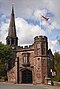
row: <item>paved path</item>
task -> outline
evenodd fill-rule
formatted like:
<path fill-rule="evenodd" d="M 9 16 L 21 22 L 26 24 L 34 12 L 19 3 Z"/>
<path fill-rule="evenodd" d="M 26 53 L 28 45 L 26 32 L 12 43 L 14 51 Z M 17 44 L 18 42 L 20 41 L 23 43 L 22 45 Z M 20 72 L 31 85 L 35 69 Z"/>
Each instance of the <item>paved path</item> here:
<path fill-rule="evenodd" d="M 4 83 L 0 83 L 0 89 L 46 89 L 41 86 L 37 86 L 32 84 L 16 84 Z"/>
<path fill-rule="evenodd" d="M 0 81 L 0 89 L 60 89 L 60 87 L 47 85 L 41 85 L 43 84 L 38 85 L 28 84 L 17 84 L 5 83 L 1 83 Z"/>

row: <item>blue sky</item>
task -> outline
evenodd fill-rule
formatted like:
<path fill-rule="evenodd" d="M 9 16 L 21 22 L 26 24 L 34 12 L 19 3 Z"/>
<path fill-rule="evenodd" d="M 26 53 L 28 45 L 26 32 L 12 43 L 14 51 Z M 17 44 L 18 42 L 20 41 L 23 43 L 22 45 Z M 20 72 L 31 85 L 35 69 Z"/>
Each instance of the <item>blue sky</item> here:
<path fill-rule="evenodd" d="M 50 50 L 52 50 L 54 54 L 55 51 L 59 51 L 60 53 L 60 45 L 58 43 L 57 39 L 56 39 L 58 35 L 60 38 L 60 1 L 58 0 L 0 0 L 0 41 L 2 41 L 5 45 L 6 43 L 6 37 L 8 33 L 9 24 L 11 13 L 12 4 L 14 3 L 15 20 L 16 25 L 17 35 L 19 39 L 19 45 L 27 45 L 32 44 L 35 36 L 43 35 L 44 37 L 44 35 L 48 37 L 48 47 L 52 49 Z M 41 18 L 41 14 L 42 15 L 50 19 L 49 21 L 45 21 L 45 19 Z"/>

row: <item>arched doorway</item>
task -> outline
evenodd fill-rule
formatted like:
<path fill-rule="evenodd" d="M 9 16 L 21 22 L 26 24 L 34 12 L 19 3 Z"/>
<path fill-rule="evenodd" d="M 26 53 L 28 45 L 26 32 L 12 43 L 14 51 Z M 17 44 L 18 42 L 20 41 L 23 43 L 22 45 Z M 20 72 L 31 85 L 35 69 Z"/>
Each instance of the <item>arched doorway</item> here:
<path fill-rule="evenodd" d="M 22 72 L 22 83 L 32 83 L 32 71 L 31 71 L 27 69 L 23 71 Z"/>

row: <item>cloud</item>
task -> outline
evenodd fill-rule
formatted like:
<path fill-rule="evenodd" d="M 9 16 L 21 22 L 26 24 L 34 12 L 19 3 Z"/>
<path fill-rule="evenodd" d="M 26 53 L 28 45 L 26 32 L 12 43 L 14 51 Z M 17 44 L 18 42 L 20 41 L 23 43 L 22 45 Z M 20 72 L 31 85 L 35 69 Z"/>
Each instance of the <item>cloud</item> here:
<path fill-rule="evenodd" d="M 38 25 L 30 24 L 24 19 L 22 18 L 17 18 L 15 19 L 16 25 L 17 34 L 19 41 L 19 45 L 27 45 L 32 44 L 35 36 L 39 35 L 43 35 L 47 36 L 47 34 L 45 30 L 40 28 L 41 27 L 37 24 Z M 7 19 L 6 16 L 2 16 L 2 22 L 0 28 L 0 41 L 1 41 L 6 44 L 6 38 L 8 34 L 9 23 L 9 19 Z M 55 48 L 57 45 L 57 40 L 48 40 L 48 45 L 49 43 L 48 47 L 51 48 L 52 52 L 54 53 L 55 52 Z M 7 22 L 4 22 L 3 18 L 7 20 L 5 21 Z M 4 17 L 5 17 L 5 18 L 4 18 Z"/>
<path fill-rule="evenodd" d="M 58 22 L 59 22 L 60 25 L 60 17 L 59 19 L 60 15 L 60 1 L 58 0 L 53 1 L 55 0 L 21 0 L 23 1 L 19 0 L 18 1 L 14 0 L 0 0 L 0 5 L 1 3 L 0 7 L 1 5 L 0 11 L 5 14 L 5 15 L 10 16 L 12 4 L 13 2 L 14 4 L 15 9 L 16 17 L 26 18 L 24 19 L 29 18 L 33 15 L 33 14 L 35 10 L 41 10 L 44 15 L 46 15 L 46 13 L 50 11 L 54 16 L 53 15 L 53 19 L 54 19 Z M 4 6 L 4 7 L 3 8 L 3 6 Z M 7 9 L 7 7 L 8 7 L 8 8 Z M 49 15 L 50 15 L 50 14 L 49 13 Z"/>
<path fill-rule="evenodd" d="M 39 17 L 40 18 L 39 16 L 42 15 L 46 16 L 46 15 L 48 11 L 46 8 L 41 8 L 43 9 L 39 9 L 35 10 L 34 15 Z"/>
<path fill-rule="evenodd" d="M 54 0 L 56 1 L 52 0 L 48 1 L 49 0 L 45 0 L 46 2 L 46 8 L 50 8 L 48 9 L 57 16 L 60 16 L 60 11 L 59 13 L 60 7 L 60 1 L 58 0 Z"/>
<path fill-rule="evenodd" d="M 47 21 L 43 20 L 41 23 L 44 28 L 50 32 L 52 32 L 52 30 L 56 30 L 56 29 L 60 30 L 60 26 L 57 22 L 53 20 Z"/>
<path fill-rule="evenodd" d="M 59 19 L 60 15 L 60 1 L 58 0 L 53 1 L 55 0 L 17 0 L 19 1 L 13 0 L 0 0 L 0 13 L 3 13 L 3 15 L 1 15 L 0 22 L 0 42 L 1 40 L 4 44 L 5 42 L 5 41 L 7 34 L 9 25 L 9 21 L 10 19 L 5 16 L 10 16 L 11 12 L 12 3 L 14 3 L 14 6 L 15 10 L 14 10 L 16 14 L 15 16 L 16 18 L 16 25 L 17 35 L 19 39 L 19 45 L 30 44 L 34 43 L 33 42 L 34 37 L 37 35 L 44 35 L 49 37 L 49 34 L 50 36 L 51 34 L 50 39 L 52 35 L 52 31 L 54 32 L 56 29 L 60 29 L 60 17 Z M 51 21 L 50 19 L 50 22 L 46 22 L 43 18 L 41 23 L 41 24 L 40 24 L 40 18 L 39 13 L 40 13 L 45 16 L 48 17 L 50 17 Z M 31 20 L 29 19 L 33 19 L 34 21 L 33 23 L 33 20 L 31 24 L 31 21 L 29 24 L 28 21 L 25 19 Z M 51 47 L 54 52 L 54 47 L 56 47 L 56 45 L 52 45 L 54 46 L 51 45 Z M 53 40 L 48 41 L 52 44 L 55 42 L 52 42 Z M 55 37 L 57 34 L 55 34 L 53 33 Z M 39 24 L 36 22 L 37 20 L 39 23 Z M 42 25 L 40 28 L 40 26 L 42 23 Z M 34 23 L 35 21 L 35 25 Z"/>
<path fill-rule="evenodd" d="M 53 53 L 57 50 L 56 48 L 57 44 L 57 40 L 49 40 L 48 38 L 48 48 L 50 48 L 51 49 Z"/>
<path fill-rule="evenodd" d="M 31 24 L 28 23 L 25 19 L 21 18 L 19 18 L 19 17 L 15 19 L 16 23 L 17 37 L 18 35 L 19 41 L 19 45 L 21 45 L 32 44 L 33 42 L 34 37 L 38 35 L 46 35 L 45 31 L 44 30 L 40 30 L 42 29 L 38 26 L 38 23 L 37 25 Z M 2 17 L 1 15 L 1 19 L 0 32 L 0 41 L 1 41 L 6 44 L 6 38 L 8 34 L 9 24 L 9 19 L 7 19 L 7 18 L 4 14 Z M 6 22 L 5 20 L 6 18 Z"/>
<path fill-rule="evenodd" d="M 60 24 L 54 19 L 52 19 L 52 14 L 49 10 L 45 8 L 46 9 L 40 9 L 42 10 L 39 9 L 35 10 L 33 14 L 33 18 L 39 21 L 40 21 L 40 26 L 41 26 L 46 30 L 50 32 L 52 32 L 52 30 L 59 29 L 60 29 Z M 49 18 L 49 20 L 47 22 L 42 16 L 42 15 L 47 18 Z M 48 13 L 50 13 L 49 17 L 47 17 Z"/>
<path fill-rule="evenodd" d="M 0 28 L 0 40 L 1 42 L 6 44 L 6 37 L 8 32 L 7 27 L 8 29 L 8 23 L 3 23 Z"/>
<path fill-rule="evenodd" d="M 26 44 L 30 44 L 33 43 L 33 40 L 35 36 L 40 35 L 46 35 L 45 31 L 44 30 L 40 30 L 42 29 L 37 25 L 30 24 L 25 20 L 22 18 L 16 18 L 16 22 L 17 34 L 19 38 L 19 44 L 24 44 L 22 45 Z M 18 25 L 19 24 L 21 25 Z"/>
<path fill-rule="evenodd" d="M 1 5 L 0 6 L 1 6 L 0 10 L 7 15 L 8 13 L 9 15 L 11 8 L 13 2 L 16 10 L 16 15 L 22 17 L 30 17 L 30 16 L 32 12 L 33 11 L 37 9 L 46 8 L 48 9 L 57 16 L 60 16 L 60 1 L 58 0 L 17 0 L 19 1 L 15 0 L 0 0 Z M 3 6 L 4 6 L 4 7 L 3 8 Z M 7 9 L 7 7 L 8 7 L 8 8 Z"/>

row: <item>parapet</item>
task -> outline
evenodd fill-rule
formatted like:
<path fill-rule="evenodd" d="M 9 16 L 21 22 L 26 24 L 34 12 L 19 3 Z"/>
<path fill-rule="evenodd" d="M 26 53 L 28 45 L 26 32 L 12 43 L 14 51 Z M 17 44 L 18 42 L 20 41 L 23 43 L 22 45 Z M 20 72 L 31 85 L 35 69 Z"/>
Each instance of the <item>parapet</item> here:
<path fill-rule="evenodd" d="M 45 36 L 37 36 L 34 38 L 34 42 L 39 41 L 47 41 L 47 37 Z"/>

